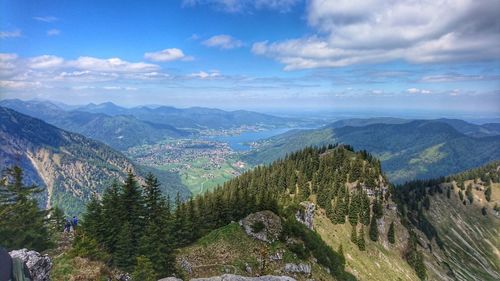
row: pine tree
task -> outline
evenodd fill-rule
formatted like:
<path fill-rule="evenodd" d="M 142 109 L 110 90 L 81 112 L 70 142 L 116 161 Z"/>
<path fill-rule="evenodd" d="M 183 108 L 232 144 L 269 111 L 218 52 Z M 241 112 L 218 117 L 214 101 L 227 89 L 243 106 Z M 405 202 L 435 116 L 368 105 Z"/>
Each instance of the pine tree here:
<path fill-rule="evenodd" d="M 57 206 L 56 206 L 51 210 L 50 211 L 50 226 L 52 234 L 60 233 L 64 230 L 65 220 L 65 215 L 63 210 Z"/>
<path fill-rule="evenodd" d="M 388 233 L 387 236 L 388 234 L 388 239 L 389 243 L 394 244 L 395 242 L 395 233 L 394 224 L 392 221 L 389 227 Z"/>
<path fill-rule="evenodd" d="M 122 204 L 122 209 L 124 213 L 123 217 L 125 222 L 124 224 L 127 223 L 130 229 L 131 238 L 131 242 L 129 245 L 130 248 L 135 257 L 138 248 L 139 240 L 142 236 L 142 232 L 144 229 L 144 214 L 145 212 L 143 203 L 143 197 L 136 180 L 134 175 L 130 172 L 129 172 L 126 180 L 123 187 L 119 203 Z"/>
<path fill-rule="evenodd" d="M 359 243 L 358 242 L 357 233 L 357 225 L 352 225 L 351 230 L 351 242 L 355 244 Z"/>
<path fill-rule="evenodd" d="M 378 227 L 376 218 L 373 215 L 370 224 L 369 235 L 371 240 L 373 241 L 377 241 L 378 239 Z"/>
<path fill-rule="evenodd" d="M 362 225 L 360 230 L 357 238 L 358 238 L 357 244 L 360 251 L 365 251 L 366 248 L 364 236 L 364 230 Z"/>
<path fill-rule="evenodd" d="M 104 234 L 102 231 L 102 224 L 103 220 L 102 215 L 102 210 L 101 203 L 95 194 L 93 195 L 89 201 L 86 206 L 86 211 L 83 216 L 83 221 L 82 226 L 86 233 L 87 233 L 100 243 L 104 242 Z"/>
<path fill-rule="evenodd" d="M 372 207 L 373 209 L 373 216 L 377 219 L 379 219 L 383 217 L 383 208 L 381 203 L 379 199 L 377 198 L 374 203 Z"/>
<path fill-rule="evenodd" d="M 175 259 L 173 251 L 173 242 L 171 237 L 168 205 L 165 199 L 161 194 L 160 185 L 154 175 L 150 174 L 146 177 L 144 189 L 145 193 L 144 199 L 146 210 L 146 219 L 147 223 L 140 241 L 140 248 L 139 252 L 145 257 L 152 261 L 155 272 L 164 276 L 173 273 L 171 269 L 175 267 Z"/>
<path fill-rule="evenodd" d="M 467 198 L 472 205 L 473 202 L 473 197 L 472 188 L 472 184 L 469 184 L 467 187 L 465 194 L 466 194 Z"/>
<path fill-rule="evenodd" d="M 129 272 L 133 269 L 134 263 L 136 256 L 136 249 L 132 248 L 133 242 L 133 236 L 132 230 L 129 223 L 125 222 L 123 226 L 122 224 L 121 230 L 118 236 L 115 252 L 113 254 L 113 258 L 117 266 L 122 269 Z"/>
<path fill-rule="evenodd" d="M 101 230 L 102 234 L 100 235 L 103 239 L 104 246 L 109 253 L 114 253 L 119 233 L 120 235 L 121 228 L 124 223 L 124 214 L 125 212 L 120 200 L 120 189 L 119 185 L 117 181 L 113 181 L 111 187 L 105 190 L 102 197 L 102 223 L 101 221 L 102 226 Z"/>
<path fill-rule="evenodd" d="M 348 218 L 351 225 L 355 225 L 358 223 L 358 219 L 361 207 L 360 196 L 358 192 L 356 191 L 351 198 L 351 201 L 349 207 Z"/>
<path fill-rule="evenodd" d="M 49 234 L 47 215 L 47 211 L 39 209 L 38 205 L 33 196 L 42 190 L 35 186 L 25 186 L 23 182 L 23 172 L 20 167 L 15 166 L 5 170 L 5 174 L 0 181 L 0 239 L 2 246 L 11 249 L 27 248 L 42 251 L 52 246 L 51 236 Z"/>
<path fill-rule="evenodd" d="M 132 281 L 156 281 L 157 279 L 157 275 L 154 270 L 153 265 L 150 260 L 147 257 L 143 256 L 138 256 L 136 259 L 136 264 L 134 272 L 132 274 Z"/>
<path fill-rule="evenodd" d="M 486 189 L 484 193 L 485 194 L 485 198 L 489 203 L 491 200 L 491 196 L 492 192 L 491 183 Z"/>

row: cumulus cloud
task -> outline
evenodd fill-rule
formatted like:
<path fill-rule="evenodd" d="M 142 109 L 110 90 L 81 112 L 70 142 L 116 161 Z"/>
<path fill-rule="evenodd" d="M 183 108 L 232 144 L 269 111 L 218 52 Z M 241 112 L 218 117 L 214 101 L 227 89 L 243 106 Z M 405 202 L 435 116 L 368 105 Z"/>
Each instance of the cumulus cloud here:
<path fill-rule="evenodd" d="M 401 59 L 414 63 L 424 63 L 494 59 L 500 57 L 500 16 L 500 7 L 497 0 L 486 0 L 482 1 L 466 0 L 459 1 L 449 0 L 434 1 L 414 0 L 389 1 L 383 0 L 345 0 L 333 1 L 311 0 L 308 4 L 308 24 L 316 31 L 315 35 L 275 42 L 256 42 L 251 49 L 256 54 L 270 57 L 284 64 L 286 70 L 326 67 L 337 67 L 361 63 L 375 63 Z"/>
<path fill-rule="evenodd" d="M 192 7 L 200 5 L 207 5 L 213 7 L 214 9 L 230 13 L 235 13 L 250 12 L 253 10 L 271 10 L 278 11 L 284 13 L 288 12 L 301 0 L 183 0 L 182 5 L 185 7 Z"/>
<path fill-rule="evenodd" d="M 56 36 L 60 34 L 60 30 L 56 29 L 51 29 L 47 31 L 47 35 L 50 36 Z"/>
<path fill-rule="evenodd" d="M 217 35 L 213 36 L 206 40 L 202 42 L 202 44 L 208 47 L 214 47 L 224 49 L 231 49 L 238 48 L 243 46 L 243 42 L 237 39 L 236 39 L 229 35 L 221 34 L 222 35 Z"/>
<path fill-rule="evenodd" d="M 8 31 L 0 31 L 0 38 L 3 39 L 12 38 L 21 37 L 22 35 L 21 31 L 17 29 L 18 30 Z"/>
<path fill-rule="evenodd" d="M 169 48 L 160 51 L 154 52 L 148 52 L 144 54 L 144 58 L 152 61 L 161 62 L 166 62 L 178 60 L 193 60 L 193 58 L 194 57 L 186 56 L 181 49 L 175 48 Z"/>
<path fill-rule="evenodd" d="M 58 21 L 58 18 L 57 18 L 53 16 L 36 16 L 38 17 L 33 17 L 34 20 L 35 18 L 35 20 L 43 22 L 50 23 Z"/>

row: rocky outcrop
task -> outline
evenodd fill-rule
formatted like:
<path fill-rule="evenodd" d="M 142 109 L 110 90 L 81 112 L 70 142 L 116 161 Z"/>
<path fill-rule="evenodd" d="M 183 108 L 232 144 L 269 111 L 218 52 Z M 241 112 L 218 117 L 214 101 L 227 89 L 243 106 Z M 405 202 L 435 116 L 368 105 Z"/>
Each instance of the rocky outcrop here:
<path fill-rule="evenodd" d="M 30 251 L 26 249 L 22 249 L 20 250 L 16 250 L 9 252 L 10 257 L 19 259 L 24 262 L 30 273 L 31 277 L 33 281 L 50 281 L 50 276 L 49 278 L 50 271 L 52 267 L 52 262 L 50 258 L 46 255 L 42 255 L 35 251 Z"/>
<path fill-rule="evenodd" d="M 286 273 L 298 273 L 308 275 L 312 274 L 311 273 L 311 267 L 309 264 L 301 263 L 297 264 L 291 263 L 287 263 L 284 268 L 283 271 Z"/>
<path fill-rule="evenodd" d="M 301 202 L 300 204 L 300 208 L 297 212 L 295 216 L 297 220 L 303 224 L 311 230 L 313 230 L 314 215 L 315 209 L 315 204 L 305 201 L 307 202 Z"/>
<path fill-rule="evenodd" d="M 174 277 L 168 277 L 160 279 L 157 281 L 182 281 L 182 279 Z"/>
<path fill-rule="evenodd" d="M 228 274 L 224 274 L 224 275 L 206 278 L 195 278 L 190 280 L 193 281 L 296 281 L 294 278 L 286 276 L 277 276 L 269 275 L 257 277 L 247 277 L 238 275 Z M 166 280 L 169 281 L 174 281 L 172 280 Z"/>
<path fill-rule="evenodd" d="M 256 239 L 270 243 L 278 239 L 282 231 L 281 219 L 277 215 L 270 211 L 261 211 L 249 215 L 245 218 L 240 221 L 239 223 L 243 228 L 248 235 Z M 256 229 L 256 225 L 262 225 L 262 229 Z"/>

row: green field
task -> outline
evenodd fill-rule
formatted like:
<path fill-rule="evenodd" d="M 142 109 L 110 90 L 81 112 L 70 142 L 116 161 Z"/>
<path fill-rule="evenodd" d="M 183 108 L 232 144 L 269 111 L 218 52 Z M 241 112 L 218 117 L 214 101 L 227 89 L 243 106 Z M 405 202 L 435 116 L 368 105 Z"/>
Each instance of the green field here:
<path fill-rule="evenodd" d="M 167 164 L 168 165 L 159 166 L 160 169 L 169 170 L 174 168 L 178 168 L 182 183 L 192 192 L 194 196 L 211 190 L 218 185 L 222 185 L 226 181 L 238 175 L 242 172 L 247 169 L 248 166 L 241 168 L 234 166 L 239 160 L 239 156 L 231 156 L 218 167 L 214 167 L 213 165 L 209 165 L 209 159 L 200 157 L 189 163 Z"/>

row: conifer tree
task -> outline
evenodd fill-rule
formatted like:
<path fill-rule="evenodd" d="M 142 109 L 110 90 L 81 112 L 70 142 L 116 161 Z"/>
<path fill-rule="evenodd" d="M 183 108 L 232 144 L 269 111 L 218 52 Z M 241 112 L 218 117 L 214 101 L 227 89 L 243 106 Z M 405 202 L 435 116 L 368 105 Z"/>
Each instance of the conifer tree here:
<path fill-rule="evenodd" d="M 357 233 L 357 225 L 352 225 L 351 230 L 351 242 L 355 244 L 359 243 L 358 242 Z"/>
<path fill-rule="evenodd" d="M 47 211 L 39 209 L 36 201 L 33 196 L 41 191 L 37 186 L 25 186 L 23 182 L 23 172 L 20 167 L 15 166 L 4 171 L 4 176 L 0 180 L 0 239 L 2 246 L 11 249 L 27 248 L 42 251 L 53 245 L 49 233 L 47 217 Z"/>
<path fill-rule="evenodd" d="M 394 224 L 392 221 L 389 227 L 388 233 L 387 236 L 388 234 L 388 239 L 389 243 L 394 244 L 395 242 L 395 233 Z"/>
<path fill-rule="evenodd" d="M 85 230 L 85 232 L 89 234 L 100 243 L 104 242 L 104 234 L 102 230 L 103 224 L 102 226 L 103 221 L 101 203 L 95 194 L 91 198 L 91 199 L 87 204 L 86 208 L 86 212 L 83 216 L 83 221 L 82 225 Z"/>
<path fill-rule="evenodd" d="M 104 191 L 102 198 L 102 223 L 103 227 L 101 228 L 103 241 L 104 245 L 108 252 L 113 253 L 115 250 L 115 248 L 124 218 L 124 214 L 123 207 L 120 200 L 120 188 L 118 182 L 115 180 L 109 188 Z"/>
<path fill-rule="evenodd" d="M 143 256 L 138 256 L 136 259 L 136 264 L 134 272 L 132 274 L 132 281 L 156 281 L 157 279 L 157 275 L 154 270 L 152 262 L 147 257 Z"/>
<path fill-rule="evenodd" d="M 362 225 L 358 235 L 358 239 L 357 243 L 359 250 L 364 251 L 366 248 L 364 237 L 364 230 Z"/>
<path fill-rule="evenodd" d="M 491 200 L 491 196 L 492 192 L 491 183 L 486 189 L 484 193 L 485 194 L 485 198 L 489 203 Z"/>
<path fill-rule="evenodd" d="M 133 246 L 133 234 L 129 222 L 125 222 L 122 226 L 119 234 L 117 238 L 116 249 L 113 255 L 113 259 L 118 267 L 124 270 L 129 272 L 133 269 L 134 263 L 136 256 L 136 250 Z"/>
<path fill-rule="evenodd" d="M 131 242 L 129 246 L 134 254 L 135 252 L 136 254 L 139 240 L 142 236 L 142 232 L 144 228 L 144 215 L 145 211 L 143 205 L 143 199 L 142 194 L 134 175 L 130 171 L 123 186 L 122 191 L 120 198 L 120 204 L 122 204 L 123 216 L 125 223 L 127 223 L 129 228 L 130 228 Z"/>
<path fill-rule="evenodd" d="M 472 184 L 469 184 L 467 187 L 465 194 L 466 194 L 467 198 L 471 205 L 473 202 L 473 197 L 472 188 Z"/>
<path fill-rule="evenodd" d="M 51 210 L 50 211 L 50 223 L 51 229 L 52 234 L 60 233 L 64 230 L 65 220 L 65 215 L 63 210 L 57 206 L 56 206 Z"/>
<path fill-rule="evenodd" d="M 373 241 L 377 241 L 378 239 L 378 228 L 377 221 L 375 217 L 376 216 L 372 216 L 370 224 L 369 235 L 371 240 Z"/>
<path fill-rule="evenodd" d="M 351 201 L 349 207 L 348 218 L 351 225 L 356 225 L 358 222 L 358 215 L 360 211 L 360 200 L 359 196 L 357 192 L 355 192 L 351 198 Z"/>
<path fill-rule="evenodd" d="M 146 224 L 143 234 L 140 241 L 140 253 L 150 261 L 154 261 L 152 265 L 156 273 L 165 276 L 172 273 L 171 269 L 175 267 L 175 259 L 173 249 L 173 243 L 170 231 L 169 212 L 165 198 L 161 194 L 160 185 L 154 175 L 150 174 L 146 177 L 144 188 L 145 192 Z"/>

